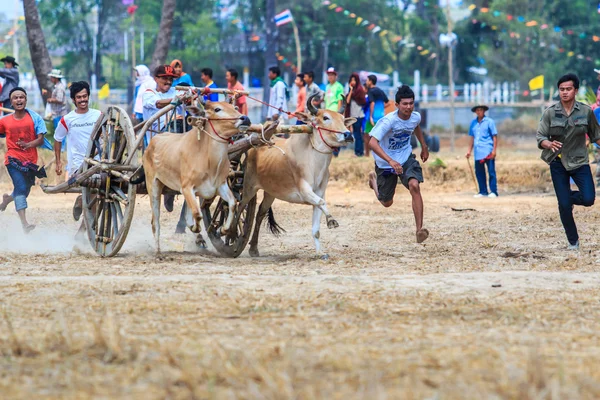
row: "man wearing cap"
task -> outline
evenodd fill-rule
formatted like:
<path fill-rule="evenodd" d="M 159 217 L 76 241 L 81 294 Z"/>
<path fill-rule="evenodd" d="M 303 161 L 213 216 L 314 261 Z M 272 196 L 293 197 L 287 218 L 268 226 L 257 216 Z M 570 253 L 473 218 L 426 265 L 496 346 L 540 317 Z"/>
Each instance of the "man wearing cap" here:
<path fill-rule="evenodd" d="M 490 108 L 485 105 L 477 105 L 471 109 L 477 116 L 472 122 L 469 129 L 469 136 L 471 136 L 470 146 L 466 156 L 467 160 L 471 155 L 474 149 L 475 171 L 480 192 L 473 197 L 478 198 L 485 197 L 494 198 L 498 197 L 495 161 L 497 146 L 497 131 L 494 120 L 484 115 Z M 485 167 L 488 169 L 490 191 L 488 191 Z"/>
<path fill-rule="evenodd" d="M 331 67 L 327 69 L 328 83 L 325 90 L 325 109 L 331 110 L 336 112 L 340 112 L 342 108 L 342 102 L 344 98 L 344 89 L 343 85 L 338 82 L 337 79 L 338 74 L 335 68 Z"/>
<path fill-rule="evenodd" d="M 43 143 L 46 127 L 42 117 L 27 108 L 27 94 L 24 88 L 16 87 L 9 92 L 9 98 L 15 113 L 0 119 L 0 137 L 5 137 L 7 150 L 5 156 L 5 165 L 12 180 L 14 189 L 12 194 L 4 194 L 0 206 L 0 211 L 5 211 L 8 205 L 13 201 L 22 224 L 23 232 L 28 233 L 36 227 L 29 223 L 26 217 L 27 199 L 36 177 L 42 178 L 46 176 L 44 169 L 37 166 L 38 158 L 37 147 Z"/>
<path fill-rule="evenodd" d="M 0 93 L 0 105 L 5 108 L 12 108 L 9 94 L 12 89 L 19 86 L 19 74 L 17 68 L 19 64 L 16 61 L 14 57 L 10 56 L 6 56 L 0 60 L 0 62 L 4 62 L 4 68 L 0 68 L 0 77 L 5 79 L 5 84 L 4 84 Z"/>
<path fill-rule="evenodd" d="M 54 86 L 51 96 L 46 101 L 50 104 L 54 128 L 56 128 L 61 118 L 67 114 L 69 110 L 66 94 L 66 87 L 62 80 L 64 77 L 59 69 L 53 69 L 50 74 L 48 74 Z M 48 92 L 43 88 L 42 92 L 45 96 Z"/>
<path fill-rule="evenodd" d="M 156 89 L 146 89 L 143 95 L 143 114 L 144 120 L 147 120 L 155 114 L 161 109 L 172 103 L 173 99 L 176 95 L 176 91 L 172 86 L 173 80 L 177 77 L 173 67 L 169 65 L 159 65 L 155 71 Z M 153 137 L 158 133 L 164 131 L 169 120 L 169 114 L 168 112 L 153 123 L 152 128 L 146 134 L 144 147 L 147 147 Z M 164 204 L 167 211 L 172 213 L 173 209 L 174 195 L 164 195 Z"/>
<path fill-rule="evenodd" d="M 146 121 L 161 109 L 165 107 L 171 103 L 176 94 L 176 90 L 172 86 L 173 81 L 176 76 L 173 68 L 169 65 L 159 65 L 155 70 L 154 77 L 156 84 L 156 89 L 147 88 L 142 97 L 143 109 L 143 117 Z M 164 129 L 168 120 L 166 114 L 153 123 L 151 131 L 146 133 L 145 146 L 147 146 L 152 137 L 156 135 L 159 131 L 159 124 L 161 130 Z"/>

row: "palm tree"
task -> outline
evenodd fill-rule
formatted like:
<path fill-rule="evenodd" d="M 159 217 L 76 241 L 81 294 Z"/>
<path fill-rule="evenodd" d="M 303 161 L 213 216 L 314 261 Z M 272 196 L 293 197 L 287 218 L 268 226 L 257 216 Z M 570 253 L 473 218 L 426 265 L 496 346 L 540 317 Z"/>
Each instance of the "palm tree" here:
<path fill-rule="evenodd" d="M 150 70 L 153 71 L 159 65 L 165 63 L 167 57 L 172 34 L 172 30 L 176 5 L 176 0 L 163 0 L 162 16 L 154 50 Z"/>
<path fill-rule="evenodd" d="M 36 4 L 36 0 L 23 0 L 26 27 L 28 43 L 30 51 L 31 58 L 35 73 L 40 89 L 52 90 L 52 84 L 48 75 L 52 69 L 52 62 L 47 48 L 45 39 L 40 22 L 38 9 Z"/>

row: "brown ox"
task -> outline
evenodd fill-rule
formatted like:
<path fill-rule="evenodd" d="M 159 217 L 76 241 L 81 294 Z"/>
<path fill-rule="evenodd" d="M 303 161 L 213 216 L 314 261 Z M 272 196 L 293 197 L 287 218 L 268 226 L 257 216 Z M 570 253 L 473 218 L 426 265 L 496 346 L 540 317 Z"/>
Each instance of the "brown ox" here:
<path fill-rule="evenodd" d="M 228 216 L 223 227 L 223 234 L 228 231 L 233 220 L 236 207 L 236 201 L 228 185 L 227 181 L 230 165 L 228 154 L 229 139 L 238 132 L 240 127 L 250 125 L 249 118 L 239 113 L 232 105 L 222 102 L 207 102 L 201 116 L 204 122 L 184 134 L 165 133 L 154 136 L 144 154 L 143 163 L 147 188 L 150 198 L 152 213 L 152 227 L 155 240 L 157 253 L 161 252 L 159 240 L 160 232 L 160 196 L 164 187 L 179 191 L 183 194 L 187 207 L 187 222 L 192 232 L 200 233 L 201 212 L 196 198 L 213 199 L 217 193 L 228 203 L 229 209 Z"/>
<path fill-rule="evenodd" d="M 287 140 L 277 142 L 277 146 L 283 150 L 273 147 L 263 147 L 249 150 L 244 181 L 242 202 L 248 201 L 255 196 L 259 189 L 264 189 L 264 198 L 259 208 L 256 218 L 256 223 L 249 250 L 251 256 L 259 256 L 257 245 L 260 227 L 264 217 L 268 214 L 269 227 L 273 233 L 279 233 L 279 228 L 273 217 L 271 206 L 275 198 L 292 203 L 313 205 L 312 234 L 315 242 L 316 252 L 320 253 L 319 229 L 322 213 L 326 215 L 328 229 L 339 227 L 337 222 L 328 211 L 324 198 L 329 178 L 329 166 L 331 162 L 333 149 L 353 141 L 352 133 L 346 128 L 355 122 L 356 118 L 344 118 L 342 114 L 328 110 L 318 110 L 311 104 L 315 94 L 307 102 L 308 113 L 296 113 L 301 120 L 314 127 L 311 134 L 294 134 Z"/>

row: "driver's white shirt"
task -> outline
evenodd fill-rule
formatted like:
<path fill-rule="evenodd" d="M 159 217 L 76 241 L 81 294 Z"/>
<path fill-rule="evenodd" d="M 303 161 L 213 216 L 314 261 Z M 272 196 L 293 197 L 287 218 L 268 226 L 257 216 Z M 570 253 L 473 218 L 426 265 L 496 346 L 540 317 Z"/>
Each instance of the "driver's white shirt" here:
<path fill-rule="evenodd" d="M 156 105 L 157 100 L 172 99 L 176 96 L 176 91 L 172 86 L 167 92 L 163 93 L 153 89 L 147 89 L 143 94 L 142 100 L 143 106 L 143 119 L 146 121 L 160 110 Z M 148 139 L 156 135 L 159 125 L 159 120 L 161 130 L 164 129 L 165 125 L 168 121 L 169 112 L 154 122 L 151 128 L 153 132 L 147 132 Z"/>

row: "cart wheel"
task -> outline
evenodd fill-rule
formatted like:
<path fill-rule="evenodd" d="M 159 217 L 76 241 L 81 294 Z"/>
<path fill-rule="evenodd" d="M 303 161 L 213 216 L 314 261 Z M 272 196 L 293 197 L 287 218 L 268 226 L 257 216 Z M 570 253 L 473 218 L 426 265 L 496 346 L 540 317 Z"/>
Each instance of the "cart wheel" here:
<path fill-rule="evenodd" d="M 238 208 L 235 214 L 230 233 L 222 236 L 218 233 L 227 218 L 228 210 L 228 204 L 223 200 L 219 196 L 215 206 L 211 206 L 214 202 L 206 202 L 202 206 L 201 210 L 204 223 L 208 236 L 212 244 L 220 254 L 229 257 L 237 257 L 242 253 L 250 239 L 255 216 L 256 203 L 257 201 L 256 196 L 242 209 Z M 229 185 L 237 201 L 240 202 L 242 198 L 243 183 L 245 168 L 246 154 L 243 154 L 239 160 L 232 160 L 231 165 L 230 176 L 228 180 Z"/>
<path fill-rule="evenodd" d="M 101 172 L 92 176 L 82 187 L 82 194 L 84 222 L 90 244 L 97 254 L 103 257 L 111 257 L 117 254 L 123 245 L 129 231 L 135 207 L 136 185 L 128 183 L 127 177 L 131 175 L 133 169 L 139 165 L 138 156 L 132 157 L 131 163 L 127 163 L 128 156 L 136 152 L 135 143 L 135 135 L 132 123 L 125 110 L 118 107 L 109 107 L 96 124 L 90 137 L 86 154 L 87 161 L 83 162 L 83 173 L 99 162 L 105 167 Z"/>

